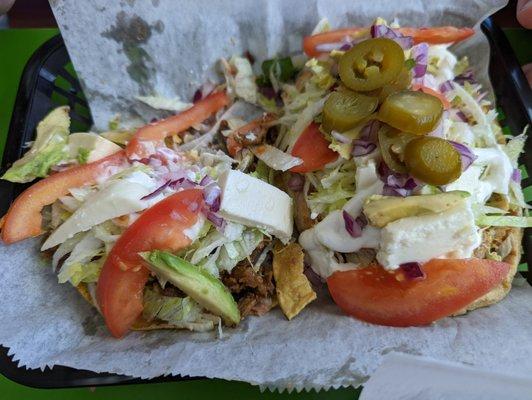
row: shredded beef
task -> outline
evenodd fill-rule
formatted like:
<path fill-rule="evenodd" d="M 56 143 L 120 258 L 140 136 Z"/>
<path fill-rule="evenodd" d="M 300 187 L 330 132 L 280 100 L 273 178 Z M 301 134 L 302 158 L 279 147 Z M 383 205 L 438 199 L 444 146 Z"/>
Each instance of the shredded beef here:
<path fill-rule="evenodd" d="M 262 315 L 269 311 L 274 305 L 273 299 L 275 291 L 273 280 L 273 273 L 271 264 L 271 260 L 266 260 L 257 273 L 256 273 L 246 259 L 238 264 L 230 273 L 224 272 L 221 277 L 223 282 L 229 289 L 236 299 L 242 317 L 249 315 Z"/>

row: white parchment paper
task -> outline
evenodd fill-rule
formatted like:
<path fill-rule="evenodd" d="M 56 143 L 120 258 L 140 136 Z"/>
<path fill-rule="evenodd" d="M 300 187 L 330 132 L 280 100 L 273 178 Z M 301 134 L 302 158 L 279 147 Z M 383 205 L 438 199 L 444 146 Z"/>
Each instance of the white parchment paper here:
<path fill-rule="evenodd" d="M 516 287 L 504 301 L 487 309 L 478 310 L 466 316 L 443 320 L 429 327 L 397 329 L 370 325 L 342 315 L 326 294 L 322 293 L 319 299 L 290 323 L 276 310 L 261 318 L 248 318 L 237 329 L 226 329 L 221 340 L 211 334 L 169 331 L 133 333 L 121 340 L 111 338 L 98 314 L 68 285 L 59 285 L 48 264 L 38 255 L 38 239 L 8 246 L 0 245 L 2 311 L 0 315 L 0 343 L 10 348 L 19 364 L 34 368 L 63 365 L 100 372 L 105 371 L 146 378 L 170 374 L 224 378 L 279 388 L 329 388 L 363 383 L 379 365 L 383 356 L 394 351 L 453 361 L 497 371 L 532 375 L 532 288 L 527 285 Z M 376 16 L 398 17 L 404 25 L 471 25 L 505 2 L 493 0 L 424 2 L 420 1 L 331 1 L 309 0 L 285 1 L 246 1 L 166 0 L 110 2 L 101 0 L 85 0 L 82 5 L 75 0 L 56 0 L 51 2 L 75 66 L 82 80 L 97 126 L 104 129 L 110 117 L 118 112 L 128 116 L 150 117 L 132 99 L 138 94 L 179 95 L 186 99 L 207 76 L 214 78 L 213 65 L 219 58 L 248 49 L 259 58 L 299 48 L 302 33 L 308 33 L 321 17 L 329 17 L 333 26 L 366 25 Z M 469 54 L 484 76 L 488 61 L 487 42 L 479 37 L 460 51 Z"/>

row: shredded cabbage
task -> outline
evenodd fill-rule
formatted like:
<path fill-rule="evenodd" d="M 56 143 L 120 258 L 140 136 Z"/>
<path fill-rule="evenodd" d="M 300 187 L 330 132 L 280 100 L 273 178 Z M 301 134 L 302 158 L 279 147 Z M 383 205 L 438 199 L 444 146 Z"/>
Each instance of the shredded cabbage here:
<path fill-rule="evenodd" d="M 502 146 L 503 150 L 511 161 L 513 167 L 517 169 L 518 163 L 518 159 L 520 155 L 523 151 L 527 137 L 525 133 L 523 133 L 514 137 L 508 141 L 506 145 Z"/>
<path fill-rule="evenodd" d="M 305 64 L 305 66 L 312 74 L 310 81 L 313 84 L 318 88 L 323 90 L 327 90 L 333 86 L 336 82 L 335 77 L 331 74 L 331 70 L 333 63 L 330 61 L 320 61 L 315 58 L 310 58 Z"/>
<path fill-rule="evenodd" d="M 104 260 L 91 261 L 102 256 L 103 252 L 102 242 L 96 238 L 93 232 L 89 231 L 81 236 L 81 240 L 73 247 L 69 256 L 64 262 L 60 269 L 58 276 L 59 283 L 64 283 L 68 281 L 72 283 L 75 287 L 81 282 L 96 282 Z"/>
<path fill-rule="evenodd" d="M 177 328 L 188 329 L 194 331 L 206 331 L 213 330 L 218 319 L 211 315 L 203 312 L 199 304 L 189 297 L 175 297 L 165 296 L 148 287 L 144 292 L 143 299 L 144 306 L 143 311 L 143 316 L 148 322 L 157 319 L 167 322 Z"/>
<path fill-rule="evenodd" d="M 355 194 L 356 182 L 355 177 L 356 163 L 352 160 L 342 162 L 331 169 L 327 168 L 324 170 L 306 174 L 307 181 L 311 183 L 314 187 L 315 191 L 306 195 L 307 204 L 311 211 L 311 217 L 315 218 L 321 213 L 326 212 L 328 213 L 334 210 L 341 209 L 344 204 Z"/>
<path fill-rule="evenodd" d="M 249 256 L 263 240 L 265 236 L 263 232 L 255 228 L 247 228 L 242 225 L 230 222 L 227 222 L 224 231 L 220 232 L 211 225 L 207 234 L 197 239 L 181 256 L 189 262 L 207 270 L 218 277 L 221 270 L 231 271 L 237 263 Z"/>
<path fill-rule="evenodd" d="M 252 68 L 251 64 L 247 58 L 233 56 L 228 62 L 222 59 L 222 63 L 229 93 L 246 101 L 253 104 L 257 103 L 258 90 Z M 237 71 L 234 74 L 233 71 Z"/>
<path fill-rule="evenodd" d="M 282 151 L 275 147 L 267 144 L 263 144 L 255 147 L 250 148 L 257 158 L 263 162 L 269 167 L 275 170 L 286 171 L 290 169 L 303 163 L 303 161 L 299 158 Z"/>
<path fill-rule="evenodd" d="M 292 150 L 295 143 L 301 134 L 322 110 L 327 97 L 327 96 L 315 101 L 311 100 L 303 110 L 295 114 L 296 116 L 295 120 L 291 126 L 282 137 L 278 147 L 279 147 L 283 150 L 290 152 Z M 280 120 L 281 123 L 291 122 L 288 118 L 292 116 L 290 114 L 283 116 Z M 308 98 L 312 98 L 309 94 Z"/>

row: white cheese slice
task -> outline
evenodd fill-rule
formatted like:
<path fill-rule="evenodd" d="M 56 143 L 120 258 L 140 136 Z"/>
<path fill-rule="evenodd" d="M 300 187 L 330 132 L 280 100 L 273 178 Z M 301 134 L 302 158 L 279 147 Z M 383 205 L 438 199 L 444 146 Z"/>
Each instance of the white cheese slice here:
<path fill-rule="evenodd" d="M 111 183 L 100 191 L 92 195 L 61 225 L 50 235 L 41 248 L 42 251 L 53 247 L 62 243 L 77 233 L 89 230 L 94 226 L 113 218 L 142 210 L 148 206 L 148 202 L 140 200 L 145 196 L 151 192 L 152 188 L 137 183 L 124 180 L 118 180 Z"/>
<path fill-rule="evenodd" d="M 88 163 L 93 162 L 115 153 L 121 149 L 121 147 L 107 139 L 93 132 L 80 132 L 76 133 L 73 133 L 68 136 L 68 144 L 69 158 L 76 159 L 81 148 L 89 151 L 87 161 Z"/>
<path fill-rule="evenodd" d="M 222 173 L 219 180 L 219 184 L 221 188 L 221 202 L 219 214 L 225 219 L 245 225 L 263 229 L 286 242 L 291 238 L 293 226 L 292 209 L 292 200 L 287 194 L 275 187 L 261 180 L 234 170 L 229 170 Z"/>
<path fill-rule="evenodd" d="M 386 225 L 381 231 L 381 245 L 376 257 L 378 261 L 385 269 L 396 269 L 401 264 L 408 262 L 425 262 L 438 257 L 461 258 L 468 258 L 472 256 L 473 250 L 481 244 L 481 236 L 475 224 L 470 202 L 465 202 L 442 213 L 402 218 Z"/>

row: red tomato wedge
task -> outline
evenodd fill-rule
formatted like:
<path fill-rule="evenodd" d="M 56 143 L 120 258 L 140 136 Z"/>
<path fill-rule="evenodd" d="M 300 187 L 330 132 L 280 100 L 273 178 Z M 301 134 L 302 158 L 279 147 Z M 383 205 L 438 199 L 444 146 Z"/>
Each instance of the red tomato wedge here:
<path fill-rule="evenodd" d="M 389 273 L 380 266 L 376 265 L 361 269 L 336 272 L 328 278 L 327 282 L 330 293 L 336 304 L 347 314 L 367 322 L 381 325 L 401 327 L 425 325 L 457 312 L 501 283 L 509 271 L 509 263 L 473 258 L 460 260 L 454 259 L 433 259 L 424 265 L 423 269 L 426 274 L 426 279 L 419 281 L 397 280 L 397 273 Z"/>
<path fill-rule="evenodd" d="M 238 152 L 243 149 L 243 146 L 239 143 L 235 139 L 234 135 L 230 135 L 227 137 L 226 144 L 227 150 L 228 152 L 231 157 L 235 157 Z"/>
<path fill-rule="evenodd" d="M 18 196 L 10 207 L 5 217 L 2 232 L 2 240 L 7 244 L 13 243 L 31 237 L 40 235 L 42 232 L 41 228 L 42 220 L 41 212 L 44 206 L 51 204 L 60 197 L 68 194 L 69 189 L 96 183 L 97 177 L 104 173 L 107 168 L 119 166 L 124 164 L 128 161 L 123 150 L 109 156 L 91 163 L 74 167 L 52 175 L 35 183 Z"/>
<path fill-rule="evenodd" d="M 295 157 L 301 158 L 303 163 L 290 169 L 291 172 L 304 173 L 321 169 L 327 164 L 337 159 L 338 155 L 339 154 L 329 148 L 329 143 L 323 136 L 319 129 L 319 126 L 313 122 L 305 129 L 296 142 L 291 153 Z"/>
<path fill-rule="evenodd" d="M 253 120 L 237 129 L 228 136 L 226 142 L 227 149 L 230 155 L 233 157 L 241 150 L 244 148 L 247 140 L 246 135 L 252 132 L 256 139 L 252 141 L 254 145 L 258 142 L 262 142 L 262 140 L 266 134 L 268 129 L 276 118 L 273 114 L 266 114 L 258 118 Z M 241 142 L 236 139 L 240 137 Z"/>
<path fill-rule="evenodd" d="M 149 157 L 152 154 L 154 146 L 161 142 L 167 137 L 172 135 L 181 133 L 191 127 L 203 121 L 223 107 L 229 104 L 229 98 L 225 92 L 214 92 L 203 99 L 197 102 L 190 108 L 177 115 L 152 123 L 146 125 L 138 129 L 135 135 L 126 147 L 126 153 L 130 159 L 141 159 Z"/>
<path fill-rule="evenodd" d="M 108 328 L 112 335 L 119 338 L 125 335 L 142 312 L 143 308 L 143 290 L 149 275 L 149 271 L 138 253 L 155 249 L 170 251 L 177 251 L 189 245 L 192 241 L 185 235 L 184 230 L 194 225 L 197 221 L 203 202 L 202 191 L 197 189 L 189 189 L 174 194 L 166 198 L 144 212 L 119 238 L 109 254 L 100 274 L 97 286 L 97 298 L 99 306 Z"/>
<path fill-rule="evenodd" d="M 464 40 L 474 35 L 475 31 L 471 28 L 459 28 L 451 26 L 444 26 L 440 27 L 424 27 L 418 28 L 406 27 L 398 29 L 400 33 L 406 36 L 412 36 L 415 44 L 425 42 L 431 44 L 437 44 L 456 43 Z"/>
<path fill-rule="evenodd" d="M 318 47 L 321 45 L 326 44 L 342 42 L 347 37 L 352 39 L 370 32 L 368 28 L 346 28 L 337 30 L 325 32 L 314 35 L 304 37 L 303 42 L 303 51 L 310 57 L 316 57 L 321 54 L 328 53 L 328 51 L 320 51 Z"/>
<path fill-rule="evenodd" d="M 396 29 L 405 36 L 412 36 L 415 43 L 425 42 L 431 44 L 455 43 L 466 39 L 474 34 L 474 30 L 470 28 L 458 28 L 450 26 L 443 27 L 421 28 L 407 27 Z M 316 57 L 321 54 L 328 53 L 328 51 L 320 51 L 319 46 L 324 44 L 337 43 L 342 41 L 347 37 L 354 39 L 363 35 L 369 32 L 369 28 L 358 28 L 347 28 L 321 33 L 314 35 L 308 36 L 303 39 L 303 51 L 310 57 Z"/>
<path fill-rule="evenodd" d="M 441 102 L 445 110 L 448 110 L 451 106 L 450 102 L 447 99 L 444 94 L 441 93 L 428 87 L 418 84 L 413 84 L 412 86 L 412 90 L 415 91 L 421 91 L 427 94 L 429 94 L 438 98 Z"/>

